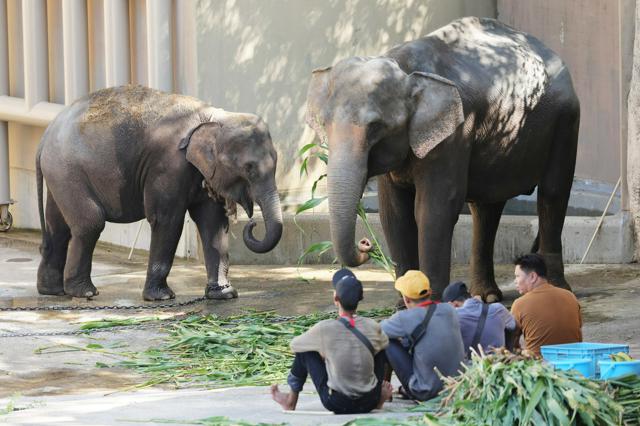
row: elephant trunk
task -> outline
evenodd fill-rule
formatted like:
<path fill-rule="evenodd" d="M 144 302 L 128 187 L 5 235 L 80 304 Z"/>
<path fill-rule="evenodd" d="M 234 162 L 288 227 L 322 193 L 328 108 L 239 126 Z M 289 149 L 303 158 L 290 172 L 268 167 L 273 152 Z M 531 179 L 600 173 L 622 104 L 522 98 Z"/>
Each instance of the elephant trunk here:
<path fill-rule="evenodd" d="M 243 234 L 243 239 L 246 246 L 252 251 L 256 253 L 265 253 L 273 249 L 278 243 L 281 237 L 283 228 L 283 221 L 280 200 L 275 186 L 268 186 L 266 190 L 261 190 L 262 188 L 256 188 L 253 192 L 260 195 L 255 199 L 261 209 L 266 230 L 265 235 L 262 241 L 256 239 L 253 235 L 253 229 L 257 223 L 251 221 L 244 227 Z"/>
<path fill-rule="evenodd" d="M 367 261 L 368 256 L 356 250 L 355 243 L 355 230 L 357 215 L 357 208 L 366 184 L 366 161 L 361 164 L 347 156 L 333 154 L 329 162 L 327 178 L 331 237 L 335 254 L 342 264 L 352 267 L 358 266 Z"/>

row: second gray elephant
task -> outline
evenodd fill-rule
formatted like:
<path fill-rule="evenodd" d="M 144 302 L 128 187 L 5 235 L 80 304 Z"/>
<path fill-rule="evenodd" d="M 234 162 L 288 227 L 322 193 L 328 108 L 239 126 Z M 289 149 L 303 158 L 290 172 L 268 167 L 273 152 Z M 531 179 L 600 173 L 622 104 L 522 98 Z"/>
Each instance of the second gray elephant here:
<path fill-rule="evenodd" d="M 191 97 L 165 93 L 138 86 L 124 86 L 97 91 L 77 101 L 61 112 L 45 131 L 36 158 L 39 209 L 43 237 L 37 287 L 40 294 L 90 297 L 99 294 L 91 279 L 92 253 L 106 222 L 128 223 L 147 218 L 152 232 L 147 274 L 143 294 L 144 300 L 161 300 L 176 297 L 167 282 L 187 210 L 197 226 L 202 241 L 207 273 L 206 297 L 220 299 L 237 297 L 237 292 L 228 282 L 228 211 L 234 211 L 238 202 L 251 218 L 255 200 L 261 208 L 267 230 L 263 240 L 254 239 L 252 230 L 256 223 L 252 221 L 244 228 L 244 243 L 254 252 L 262 253 L 274 248 L 282 235 L 282 215 L 275 181 L 276 153 L 266 124 L 257 115 L 222 111 Z M 43 208 L 43 176 L 48 188 L 45 212 Z"/>
<path fill-rule="evenodd" d="M 453 230 L 464 203 L 468 201 L 473 218 L 473 244 L 471 260 L 471 291 L 492 302 L 503 297 L 494 279 L 493 250 L 495 237 L 503 207 L 509 198 L 538 189 L 539 231 L 533 249 L 543 255 L 548 265 L 550 282 L 568 288 L 563 269 L 561 235 L 575 168 L 580 109 L 569 72 L 559 57 L 535 38 L 491 19 L 464 18 L 442 28 L 423 38 L 396 46 L 379 57 L 344 59 L 332 67 L 314 72 L 308 94 L 308 122 L 329 145 L 328 192 L 332 239 L 337 256 L 344 265 L 356 266 L 367 258 L 354 247 L 356 208 L 368 178 L 378 176 L 380 216 L 386 238 L 399 276 L 409 269 L 420 269 L 430 277 L 435 297 L 439 297 L 449 280 Z"/>

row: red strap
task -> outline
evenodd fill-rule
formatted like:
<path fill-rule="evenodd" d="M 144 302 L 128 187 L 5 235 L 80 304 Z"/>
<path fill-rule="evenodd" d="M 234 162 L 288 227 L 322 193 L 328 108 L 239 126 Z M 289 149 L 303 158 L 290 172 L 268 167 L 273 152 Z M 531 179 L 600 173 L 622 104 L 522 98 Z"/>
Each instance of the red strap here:
<path fill-rule="evenodd" d="M 355 321 L 354 317 L 351 316 L 347 314 L 341 314 L 338 316 L 345 318 L 349 321 L 351 327 L 354 328 L 355 328 Z"/>
<path fill-rule="evenodd" d="M 437 304 L 441 303 L 438 301 L 429 300 L 422 302 L 416 306 L 423 307 L 427 307 L 429 305 L 433 304 Z"/>

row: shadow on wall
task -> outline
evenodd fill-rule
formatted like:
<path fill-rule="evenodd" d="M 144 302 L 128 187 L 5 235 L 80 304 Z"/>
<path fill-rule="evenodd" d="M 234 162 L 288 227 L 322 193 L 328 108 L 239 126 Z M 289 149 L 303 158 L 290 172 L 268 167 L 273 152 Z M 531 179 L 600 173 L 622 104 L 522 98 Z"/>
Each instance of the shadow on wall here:
<path fill-rule="evenodd" d="M 304 124 L 306 92 L 312 69 L 330 66 L 342 58 L 358 55 L 379 55 L 395 45 L 425 35 L 459 17 L 471 15 L 495 17 L 495 0 L 299 0 L 293 1 L 271 0 L 203 0 L 198 3 L 198 96 L 217 107 L 232 111 L 256 112 L 268 122 L 279 155 L 278 176 L 279 189 L 287 197 L 308 186 L 314 179 L 314 172 L 305 183 L 299 181 L 297 151 L 303 144 L 313 141 L 314 134 Z"/>

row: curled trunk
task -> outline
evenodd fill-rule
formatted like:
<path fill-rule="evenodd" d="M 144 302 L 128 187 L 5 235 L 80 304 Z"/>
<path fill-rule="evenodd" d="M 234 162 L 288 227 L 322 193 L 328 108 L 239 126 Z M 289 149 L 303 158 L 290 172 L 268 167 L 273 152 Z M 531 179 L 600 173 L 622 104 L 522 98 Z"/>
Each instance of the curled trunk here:
<path fill-rule="evenodd" d="M 246 246 L 252 251 L 256 253 L 265 253 L 273 249 L 279 242 L 282 234 L 283 222 L 281 207 L 279 197 L 277 191 L 272 187 L 265 191 L 257 190 L 254 192 L 259 195 L 255 200 L 261 209 L 266 230 L 263 240 L 257 240 L 253 235 L 253 229 L 257 224 L 252 220 L 244 227 L 243 234 L 243 239 Z"/>

